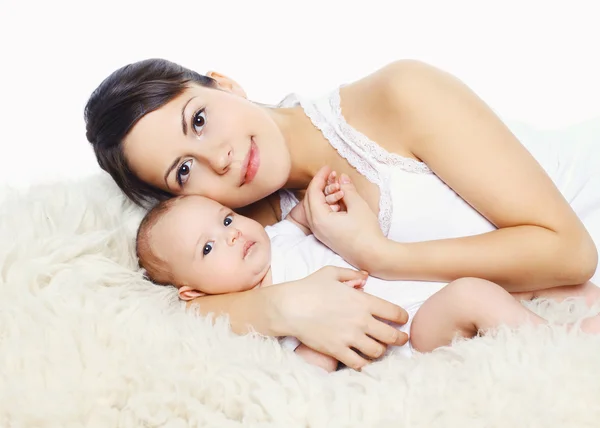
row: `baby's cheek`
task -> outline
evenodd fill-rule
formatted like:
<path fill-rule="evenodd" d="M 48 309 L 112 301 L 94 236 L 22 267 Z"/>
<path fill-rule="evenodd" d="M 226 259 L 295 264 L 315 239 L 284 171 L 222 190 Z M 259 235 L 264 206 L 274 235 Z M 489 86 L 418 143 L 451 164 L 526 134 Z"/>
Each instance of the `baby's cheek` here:
<path fill-rule="evenodd" d="M 193 283 L 199 289 L 208 294 L 214 295 L 226 293 L 228 285 L 227 282 L 228 278 L 224 275 L 228 274 L 228 270 L 222 268 L 218 260 L 210 260 L 206 259 L 198 262 L 195 266 L 192 274 L 194 278 L 189 278 L 188 282 Z"/>
<path fill-rule="evenodd" d="M 225 294 L 249 289 L 248 284 L 248 267 L 234 259 L 228 259 L 230 260 L 214 264 L 211 277 L 212 279 L 213 287 L 219 290 L 219 294 Z"/>
<path fill-rule="evenodd" d="M 217 295 L 229 293 L 231 290 L 231 282 L 227 275 L 222 272 L 218 273 L 214 272 L 206 273 L 202 276 L 201 284 L 202 284 L 201 288 L 209 294 L 213 295 Z"/>

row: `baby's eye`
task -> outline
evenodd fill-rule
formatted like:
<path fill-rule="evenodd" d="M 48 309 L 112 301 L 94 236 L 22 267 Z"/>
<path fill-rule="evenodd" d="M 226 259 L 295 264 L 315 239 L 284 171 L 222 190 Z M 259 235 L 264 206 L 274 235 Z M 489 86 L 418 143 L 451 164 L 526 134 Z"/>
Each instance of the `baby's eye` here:
<path fill-rule="evenodd" d="M 214 244 L 211 242 L 210 242 L 206 244 L 203 249 L 203 254 L 204 256 L 208 255 L 211 251 L 213 247 Z"/>
<path fill-rule="evenodd" d="M 224 224 L 225 226 L 229 226 L 232 222 L 233 221 L 233 217 L 232 215 L 228 215 L 224 220 Z"/>

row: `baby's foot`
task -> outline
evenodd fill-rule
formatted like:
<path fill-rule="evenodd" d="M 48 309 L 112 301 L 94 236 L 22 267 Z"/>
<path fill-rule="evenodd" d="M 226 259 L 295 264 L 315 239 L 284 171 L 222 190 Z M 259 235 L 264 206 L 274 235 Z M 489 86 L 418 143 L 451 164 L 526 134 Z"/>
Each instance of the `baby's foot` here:
<path fill-rule="evenodd" d="M 586 333 L 593 334 L 600 334 L 600 314 L 595 316 L 589 317 L 581 321 L 581 330 Z"/>
<path fill-rule="evenodd" d="M 582 293 L 586 299 L 586 304 L 590 307 L 600 303 L 600 287 L 590 282 L 588 282 L 582 285 Z"/>

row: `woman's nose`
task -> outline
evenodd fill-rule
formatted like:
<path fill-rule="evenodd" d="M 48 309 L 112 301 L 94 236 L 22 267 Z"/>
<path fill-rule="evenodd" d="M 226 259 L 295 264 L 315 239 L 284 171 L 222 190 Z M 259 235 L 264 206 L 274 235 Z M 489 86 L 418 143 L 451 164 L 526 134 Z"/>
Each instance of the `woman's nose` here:
<path fill-rule="evenodd" d="M 233 151 L 231 147 L 227 145 L 228 146 L 216 148 L 211 154 L 209 158 L 209 162 L 212 169 L 217 173 L 221 175 L 227 172 L 232 162 L 233 155 Z"/>

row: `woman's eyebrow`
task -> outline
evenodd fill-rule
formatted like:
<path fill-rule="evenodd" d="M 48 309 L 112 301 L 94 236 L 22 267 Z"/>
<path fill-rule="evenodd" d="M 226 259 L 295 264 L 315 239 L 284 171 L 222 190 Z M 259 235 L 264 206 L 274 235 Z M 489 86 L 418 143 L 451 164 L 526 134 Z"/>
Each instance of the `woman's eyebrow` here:
<path fill-rule="evenodd" d="M 190 98 L 184 105 L 181 112 L 181 116 L 182 130 L 184 135 L 187 136 L 187 125 L 185 115 L 185 110 L 188 105 L 193 99 L 197 97 L 198 96 L 194 96 Z"/>

